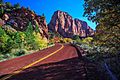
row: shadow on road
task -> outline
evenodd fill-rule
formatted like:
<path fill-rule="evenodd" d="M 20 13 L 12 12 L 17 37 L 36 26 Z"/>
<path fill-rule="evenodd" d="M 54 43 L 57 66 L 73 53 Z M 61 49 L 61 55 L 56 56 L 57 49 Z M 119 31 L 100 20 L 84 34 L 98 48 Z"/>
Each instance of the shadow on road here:
<path fill-rule="evenodd" d="M 32 67 L 27 69 L 16 75 L 11 77 L 12 78 L 6 80 L 105 80 L 107 79 L 102 79 L 105 77 L 101 77 L 101 73 L 99 72 L 97 72 L 97 70 L 96 65 L 90 62 L 88 62 L 86 61 L 87 64 L 85 64 L 83 60 L 79 60 L 81 59 L 79 58 L 76 57 L 76 58 L 69 59 L 54 63 L 45 64 L 37 66 Z"/>

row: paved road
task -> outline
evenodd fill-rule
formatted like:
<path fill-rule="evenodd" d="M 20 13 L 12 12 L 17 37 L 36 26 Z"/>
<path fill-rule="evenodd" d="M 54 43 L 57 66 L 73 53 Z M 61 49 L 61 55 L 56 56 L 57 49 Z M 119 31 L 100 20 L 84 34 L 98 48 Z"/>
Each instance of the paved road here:
<path fill-rule="evenodd" d="M 24 56 L 9 60 L 2 62 L 0 62 L 0 74 L 1 78 L 0 80 L 85 80 L 89 78 L 89 80 L 100 80 L 100 76 L 98 72 L 97 73 L 97 69 L 96 65 L 90 62 L 83 60 L 78 57 L 78 52 L 74 46 L 68 45 L 56 44 L 55 46 L 32 54 Z M 87 74 L 88 72 L 89 74 L 89 75 Z M 102 80 L 104 80 L 103 78 Z"/>

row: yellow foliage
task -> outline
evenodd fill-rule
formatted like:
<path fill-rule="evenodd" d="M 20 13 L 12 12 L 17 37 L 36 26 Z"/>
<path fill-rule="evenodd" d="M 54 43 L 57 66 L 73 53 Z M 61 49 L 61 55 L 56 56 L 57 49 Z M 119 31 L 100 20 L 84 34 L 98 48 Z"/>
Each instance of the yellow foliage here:
<path fill-rule="evenodd" d="M 73 42 L 74 41 L 70 38 L 63 38 L 63 40 L 62 38 L 60 42 L 67 43 Z"/>
<path fill-rule="evenodd" d="M 93 38 L 92 37 L 88 37 L 84 39 L 83 38 L 82 42 L 88 44 L 91 42 L 92 42 Z"/>
<path fill-rule="evenodd" d="M 46 38 L 44 38 L 39 34 L 41 33 L 35 33 L 34 31 L 33 35 L 35 36 L 35 40 L 36 46 L 37 44 L 40 49 L 46 47 L 47 47 L 48 42 Z"/>

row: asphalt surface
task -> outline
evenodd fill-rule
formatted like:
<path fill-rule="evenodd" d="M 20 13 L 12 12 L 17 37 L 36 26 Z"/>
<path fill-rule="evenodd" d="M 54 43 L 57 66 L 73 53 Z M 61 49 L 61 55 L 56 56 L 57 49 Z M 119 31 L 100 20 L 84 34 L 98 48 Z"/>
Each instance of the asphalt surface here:
<path fill-rule="evenodd" d="M 0 80 L 106 80 L 105 77 L 101 77 L 103 73 L 99 72 L 98 72 L 96 64 L 93 63 L 88 61 L 89 60 L 83 59 L 80 55 L 80 51 L 77 50 L 76 47 L 72 46 L 68 44 L 65 45 L 61 44 L 56 44 L 55 46 L 44 50 L 40 51 L 27 55 L 20 57 L 5 61 L 1 62 L 0 63 Z"/>

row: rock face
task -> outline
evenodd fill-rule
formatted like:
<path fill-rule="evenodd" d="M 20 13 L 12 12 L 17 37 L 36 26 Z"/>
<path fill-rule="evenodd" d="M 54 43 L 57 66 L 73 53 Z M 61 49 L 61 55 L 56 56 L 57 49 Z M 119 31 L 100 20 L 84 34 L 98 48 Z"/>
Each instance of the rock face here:
<path fill-rule="evenodd" d="M 3 20 L 1 18 L 0 20 L 0 27 L 4 25 L 5 24 Z"/>
<path fill-rule="evenodd" d="M 10 25 L 15 29 L 18 31 L 25 31 L 26 30 L 29 23 L 30 21 L 32 25 L 35 30 L 36 25 L 39 27 L 40 33 L 42 36 L 48 38 L 48 29 L 45 18 L 43 16 L 39 16 L 37 15 L 32 11 L 23 7 L 22 8 L 15 10 L 13 10 L 9 12 L 4 13 L 2 17 L 2 19 L 5 23 L 6 24 Z"/>
<path fill-rule="evenodd" d="M 58 10 L 59 11 L 57 11 L 54 13 L 50 22 L 48 25 L 48 29 L 52 31 L 57 32 L 64 37 L 68 37 L 71 38 L 75 35 L 79 35 L 81 37 L 93 36 L 94 34 L 94 30 L 88 26 L 88 24 L 84 21 L 77 19 L 73 19 L 72 16 L 70 16 L 67 12 L 63 12 Z"/>

